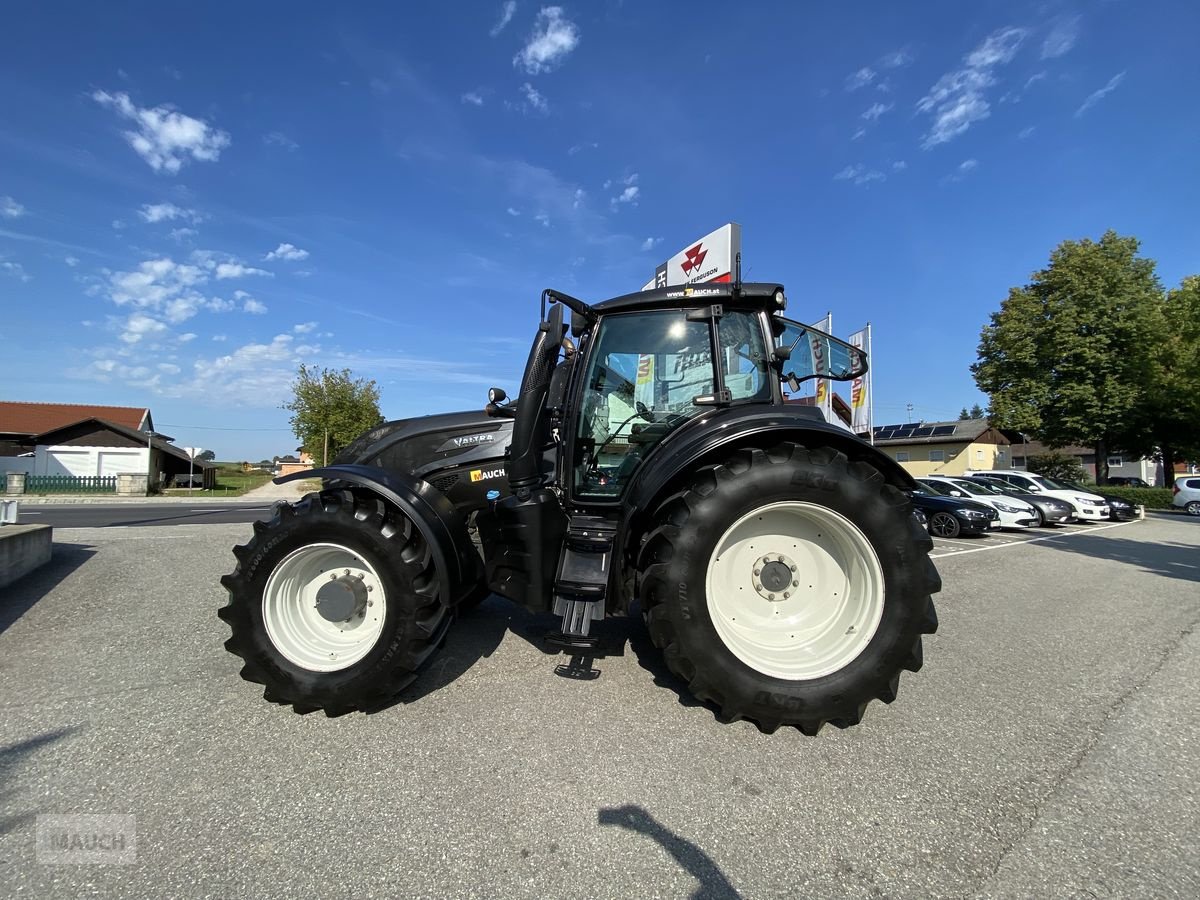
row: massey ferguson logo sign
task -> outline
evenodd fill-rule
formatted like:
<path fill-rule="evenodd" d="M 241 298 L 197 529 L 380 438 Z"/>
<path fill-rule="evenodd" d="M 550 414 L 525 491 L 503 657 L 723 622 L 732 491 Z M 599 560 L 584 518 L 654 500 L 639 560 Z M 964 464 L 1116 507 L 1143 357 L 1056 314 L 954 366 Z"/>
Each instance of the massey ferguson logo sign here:
<path fill-rule="evenodd" d="M 694 273 L 698 273 L 707 255 L 707 251 L 703 249 L 703 242 L 702 242 L 685 251 L 685 259 L 681 262 L 681 267 L 684 274 L 690 278 Z"/>
<path fill-rule="evenodd" d="M 741 248 L 740 226 L 735 223 L 729 223 L 714 231 L 686 244 L 684 249 L 656 267 L 654 279 L 644 285 L 643 290 L 658 288 L 727 282 L 732 281 L 736 258 Z"/>

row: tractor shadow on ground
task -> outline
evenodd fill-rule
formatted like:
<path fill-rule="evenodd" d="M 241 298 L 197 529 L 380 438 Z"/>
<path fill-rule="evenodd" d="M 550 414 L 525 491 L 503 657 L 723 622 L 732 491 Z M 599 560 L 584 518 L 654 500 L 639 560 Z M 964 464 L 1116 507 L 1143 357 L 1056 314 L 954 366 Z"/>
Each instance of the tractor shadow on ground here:
<path fill-rule="evenodd" d="M 84 544 L 53 543 L 52 556 L 49 562 L 19 579 L 0 591 L 0 634 L 2 634 L 62 581 L 97 553 L 95 546 Z"/>
<path fill-rule="evenodd" d="M 24 761 L 42 748 L 52 745 L 76 732 L 81 726 L 75 725 L 47 732 L 36 737 L 16 743 L 0 747 L 0 806 L 10 809 L 15 807 L 13 800 L 15 792 L 8 787 L 8 781 L 15 770 Z M 0 816 L 0 835 L 6 834 L 20 827 L 37 816 L 36 811 Z"/>
<path fill-rule="evenodd" d="M 1044 542 L 1041 546 L 1095 558 L 1120 562 L 1139 567 L 1144 572 L 1192 582 L 1200 582 L 1200 549 L 1197 545 L 1174 542 L 1153 542 L 1099 535 L 1078 535 L 1069 540 Z"/>
<path fill-rule="evenodd" d="M 699 886 L 690 896 L 692 900 L 734 900 L 741 896 L 710 856 L 693 842 L 676 834 L 653 818 L 644 808 L 636 805 L 627 805 L 619 807 L 599 809 L 597 817 L 599 826 L 615 826 L 643 834 L 657 842 L 679 865 L 699 882 Z"/>

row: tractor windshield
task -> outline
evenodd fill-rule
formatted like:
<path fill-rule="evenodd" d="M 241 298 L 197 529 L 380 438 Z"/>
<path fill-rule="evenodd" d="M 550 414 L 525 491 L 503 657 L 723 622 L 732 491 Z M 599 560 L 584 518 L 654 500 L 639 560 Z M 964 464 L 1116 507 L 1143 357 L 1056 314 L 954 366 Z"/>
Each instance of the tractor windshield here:
<path fill-rule="evenodd" d="M 799 382 L 818 377 L 842 381 L 854 379 L 865 373 L 867 369 L 866 355 L 862 350 L 810 326 L 782 318 L 777 318 L 777 348 L 790 350 L 790 356 L 783 368 L 784 375 L 793 374 Z"/>
<path fill-rule="evenodd" d="M 601 324 L 589 362 L 579 419 L 575 463 L 575 483 L 577 495 L 610 498 L 619 494 L 653 446 L 671 431 L 712 406 L 696 405 L 695 398 L 713 395 L 715 387 L 710 320 L 689 321 L 683 309 L 614 315 Z M 769 369 L 761 325 L 755 313 L 727 312 L 719 319 L 720 354 L 724 384 L 733 400 L 770 399 Z"/>

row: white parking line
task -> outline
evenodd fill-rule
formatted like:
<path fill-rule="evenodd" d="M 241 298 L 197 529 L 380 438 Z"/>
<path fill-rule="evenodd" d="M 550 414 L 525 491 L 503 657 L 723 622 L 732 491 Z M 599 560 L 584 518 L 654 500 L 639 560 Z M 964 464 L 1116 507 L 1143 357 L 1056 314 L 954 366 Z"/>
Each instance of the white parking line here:
<path fill-rule="evenodd" d="M 1065 539 L 1072 536 L 1132 524 L 1138 520 L 1091 526 L 1085 531 L 1064 532 L 1021 540 L 1010 541 L 981 547 L 959 549 L 955 548 L 945 553 L 931 553 L 929 558 L 934 559 L 999 549 L 1007 546 L 1032 543 L 1056 539 Z"/>

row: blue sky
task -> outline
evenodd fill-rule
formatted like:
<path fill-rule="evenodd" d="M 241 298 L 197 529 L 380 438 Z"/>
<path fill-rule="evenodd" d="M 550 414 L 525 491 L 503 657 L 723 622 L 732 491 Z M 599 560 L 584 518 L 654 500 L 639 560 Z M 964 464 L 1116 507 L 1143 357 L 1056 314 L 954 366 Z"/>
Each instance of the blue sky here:
<path fill-rule="evenodd" d="M 296 448 L 281 406 L 300 361 L 377 379 L 388 418 L 480 406 L 491 383 L 515 392 L 544 286 L 596 300 L 640 288 L 661 260 L 726 220 L 742 224 L 745 275 L 788 285 L 791 315 L 814 322 L 831 310 L 839 335 L 873 322 L 876 422 L 947 418 L 980 400 L 968 371 L 986 316 L 1066 238 L 1097 237 L 1107 228 L 1138 236 L 1168 285 L 1200 269 L 1200 116 L 1196 116 L 1198 7 L 1184 2 L 756 4 L 620 2 L 550 5 L 493 2 L 440 4 L 27 4 L 7 11 L 0 78 L 0 292 L 3 399 L 150 405 L 158 427 L 184 445 L 212 447 L 220 458 L 259 459 Z"/>

